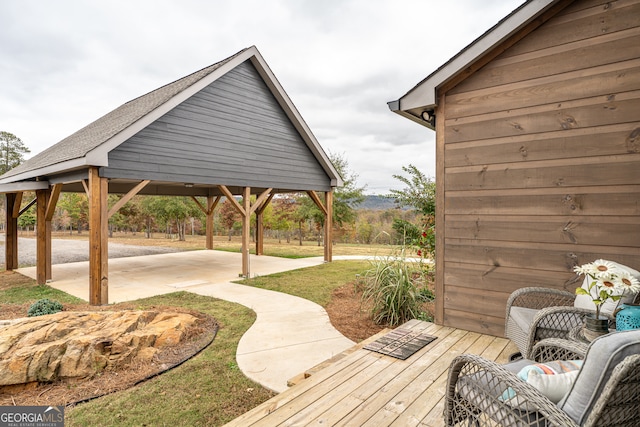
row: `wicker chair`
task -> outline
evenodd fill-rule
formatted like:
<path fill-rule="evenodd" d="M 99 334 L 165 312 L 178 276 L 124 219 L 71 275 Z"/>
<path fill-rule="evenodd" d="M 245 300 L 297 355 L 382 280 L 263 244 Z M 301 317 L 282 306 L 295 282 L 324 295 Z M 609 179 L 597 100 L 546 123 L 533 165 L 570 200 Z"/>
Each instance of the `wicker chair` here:
<path fill-rule="evenodd" d="M 523 357 L 531 358 L 530 352 L 536 342 L 546 338 L 568 338 L 571 331 L 577 327 L 581 326 L 585 315 L 595 313 L 595 307 L 588 296 L 577 296 L 573 293 L 561 290 L 538 287 L 526 287 L 512 293 L 507 302 L 505 322 L 505 336 L 514 342 Z M 601 315 L 607 316 L 612 322 L 614 318 L 614 313 L 618 305 L 622 303 L 640 302 L 640 294 L 627 294 L 617 302 L 611 301 L 604 304 L 601 309 Z M 640 272 L 630 267 L 609 261 L 619 267 L 626 270 L 640 280 Z M 586 277 L 582 286 L 588 286 Z"/>
<path fill-rule="evenodd" d="M 567 338 L 570 331 L 576 327 L 582 325 L 584 316 L 596 311 L 574 307 L 575 294 L 561 290 L 538 287 L 526 287 L 512 293 L 507 302 L 505 332 L 505 336 L 514 342 L 523 357 L 531 359 L 530 353 L 535 343 L 545 338 Z"/>
<path fill-rule="evenodd" d="M 590 346 L 560 339 L 546 339 L 535 345 L 531 353 L 537 361 L 566 360 L 584 357 L 584 362 L 572 386 L 559 403 L 555 404 L 530 384 L 520 379 L 516 374 L 524 365 L 534 362 L 522 360 L 505 365 L 499 365 L 475 355 L 463 355 L 455 358 L 450 367 L 445 399 L 444 423 L 448 426 L 466 425 L 489 426 L 635 426 L 640 425 L 640 412 L 637 407 L 640 400 L 640 330 L 608 334 L 593 341 Z M 510 391 L 512 397 L 508 400 L 503 399 L 506 390 Z"/>

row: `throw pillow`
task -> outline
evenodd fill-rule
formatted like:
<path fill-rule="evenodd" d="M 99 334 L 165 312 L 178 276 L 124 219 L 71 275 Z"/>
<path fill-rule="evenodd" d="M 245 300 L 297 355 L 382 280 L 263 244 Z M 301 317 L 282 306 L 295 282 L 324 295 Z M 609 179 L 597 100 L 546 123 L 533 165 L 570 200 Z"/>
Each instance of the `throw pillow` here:
<path fill-rule="evenodd" d="M 573 384 L 582 365 L 583 360 L 571 360 L 569 361 L 556 361 L 527 365 L 518 372 L 517 376 L 531 385 L 550 400 L 554 403 L 558 403 L 570 389 Z M 528 411 L 534 411 L 535 409 L 517 397 L 515 391 L 510 386 L 502 395 L 499 399 L 511 406 Z"/>

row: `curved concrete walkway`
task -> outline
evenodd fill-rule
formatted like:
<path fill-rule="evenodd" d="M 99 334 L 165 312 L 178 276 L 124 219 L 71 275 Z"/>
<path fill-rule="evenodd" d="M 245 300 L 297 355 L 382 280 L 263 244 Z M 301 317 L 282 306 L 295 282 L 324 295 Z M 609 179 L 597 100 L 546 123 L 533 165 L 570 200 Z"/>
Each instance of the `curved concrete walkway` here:
<path fill-rule="evenodd" d="M 246 376 L 274 391 L 281 392 L 287 389 L 287 380 L 353 346 L 355 343 L 342 335 L 332 326 L 325 310 L 317 304 L 301 298 L 278 292 L 228 282 L 190 288 L 190 292 L 238 303 L 250 308 L 256 312 L 258 318 L 242 337 L 237 348 L 236 359 L 239 367 Z"/>
<path fill-rule="evenodd" d="M 165 254 L 113 259 L 109 259 L 109 302 L 121 302 L 183 290 L 238 303 L 254 310 L 258 318 L 240 340 L 236 357 L 239 368 L 251 379 L 276 392 L 287 390 L 287 380 L 349 348 L 355 344 L 333 328 L 326 312 L 322 307 L 308 300 L 278 292 L 231 283 L 238 278 L 241 256 L 237 253 L 203 250 Z M 52 265 L 53 280 L 49 285 L 88 301 L 88 262 Z M 317 265 L 323 262 L 323 258 L 290 259 L 251 255 L 250 260 L 252 275 L 265 275 Z M 35 266 L 16 270 L 25 275 L 35 278 Z"/>

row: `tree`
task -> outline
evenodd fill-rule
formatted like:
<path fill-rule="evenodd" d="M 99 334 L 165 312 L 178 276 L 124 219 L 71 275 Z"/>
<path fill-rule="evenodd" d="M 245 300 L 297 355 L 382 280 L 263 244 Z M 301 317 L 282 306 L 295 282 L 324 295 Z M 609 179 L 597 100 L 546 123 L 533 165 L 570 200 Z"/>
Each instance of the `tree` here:
<path fill-rule="evenodd" d="M 223 225 L 228 232 L 228 241 L 231 241 L 231 239 L 235 223 L 240 220 L 240 215 L 232 203 L 226 199 L 225 199 L 220 207 L 219 214 Z"/>
<path fill-rule="evenodd" d="M 273 229 L 277 231 L 279 243 L 281 242 L 281 232 L 285 233 L 287 243 L 290 243 L 290 232 L 294 225 L 295 219 L 296 199 L 288 196 L 280 196 L 273 199 L 271 204 L 273 207 L 275 220 L 274 222 Z"/>
<path fill-rule="evenodd" d="M 414 209 L 424 215 L 435 215 L 435 201 L 436 193 L 435 182 L 420 171 L 414 165 L 410 164 L 402 167 L 404 172 L 408 173 L 408 177 L 400 175 L 393 175 L 393 177 L 407 186 L 402 190 L 397 190 L 391 189 L 389 197 L 393 197 L 400 207 L 409 207 Z"/>
<path fill-rule="evenodd" d="M 436 191 L 435 182 L 420 171 L 414 165 L 402 166 L 402 170 L 410 176 L 392 175 L 407 186 L 402 190 L 390 190 L 391 193 L 389 197 L 395 198 L 397 204 L 401 207 L 410 207 L 422 215 L 422 220 L 420 226 L 422 230 L 417 237 L 414 235 L 416 231 L 400 221 L 394 223 L 394 228 L 398 232 L 402 231 L 405 237 L 409 243 L 417 247 L 417 252 L 419 256 L 430 256 L 435 257 L 435 219 Z"/>
<path fill-rule="evenodd" d="M 141 206 L 143 214 L 153 218 L 166 226 L 167 236 L 171 235 L 172 222 L 175 222 L 179 240 L 184 242 L 185 238 L 186 223 L 188 218 L 199 217 L 201 213 L 196 204 L 188 197 L 170 196 L 148 196 L 143 199 Z"/>
<path fill-rule="evenodd" d="M 346 224 L 354 224 L 358 216 L 354 208 L 365 200 L 364 192 L 367 186 L 358 187 L 357 182 L 358 174 L 349 171 L 348 162 L 344 156 L 339 154 L 329 153 L 330 160 L 342 178 L 343 180 L 343 186 L 338 188 L 334 191 L 333 206 L 333 223 L 335 228 L 341 228 Z M 324 227 L 325 217 L 322 212 L 308 196 L 304 196 L 298 199 L 299 207 L 296 216 L 300 226 L 306 220 L 313 220 L 318 231 Z M 319 244 L 321 234 L 319 233 Z"/>
<path fill-rule="evenodd" d="M 355 222 L 356 216 L 355 207 L 364 201 L 365 197 L 364 192 L 367 186 L 357 187 L 358 174 L 349 171 L 349 167 L 348 162 L 344 156 L 339 154 L 329 153 L 330 159 L 336 169 L 343 179 L 343 186 L 336 189 L 334 193 L 334 200 L 333 209 L 334 213 L 333 218 L 334 223 L 341 227 L 346 223 L 351 224 Z"/>
<path fill-rule="evenodd" d="M 24 154 L 30 153 L 29 148 L 23 143 L 21 139 L 8 132 L 0 131 L 0 149 L 1 153 L 0 166 L 0 175 L 3 174 L 21 164 L 24 160 Z"/>
<path fill-rule="evenodd" d="M 72 233 L 74 223 L 79 234 L 83 226 L 88 224 L 88 213 L 89 207 L 88 200 L 85 194 L 81 193 L 64 193 L 60 195 L 58 206 L 61 210 L 69 219 L 69 232 Z"/>

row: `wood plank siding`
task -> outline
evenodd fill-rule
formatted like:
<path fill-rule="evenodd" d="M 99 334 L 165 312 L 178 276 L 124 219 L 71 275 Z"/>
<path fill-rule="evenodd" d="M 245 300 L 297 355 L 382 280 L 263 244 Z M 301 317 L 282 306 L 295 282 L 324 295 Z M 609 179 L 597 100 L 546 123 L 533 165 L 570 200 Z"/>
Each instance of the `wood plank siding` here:
<path fill-rule="evenodd" d="M 109 153 L 109 166 L 103 169 L 103 176 L 134 179 L 234 186 L 282 189 L 310 190 L 330 191 L 330 180 L 253 65 L 249 61 L 245 61 L 131 138 Z"/>
<path fill-rule="evenodd" d="M 640 0 L 588 0 L 574 2 L 455 86 L 441 92 L 439 104 L 444 138 L 438 139 L 443 171 L 438 177 L 444 190 L 439 196 L 445 208 L 440 229 L 444 234 L 439 249 L 444 267 L 441 306 L 445 325 L 501 336 L 504 332 L 504 310 L 507 296 L 517 288 L 538 285 L 573 291 L 577 283 L 571 267 L 600 258 L 612 259 L 640 270 Z"/>

